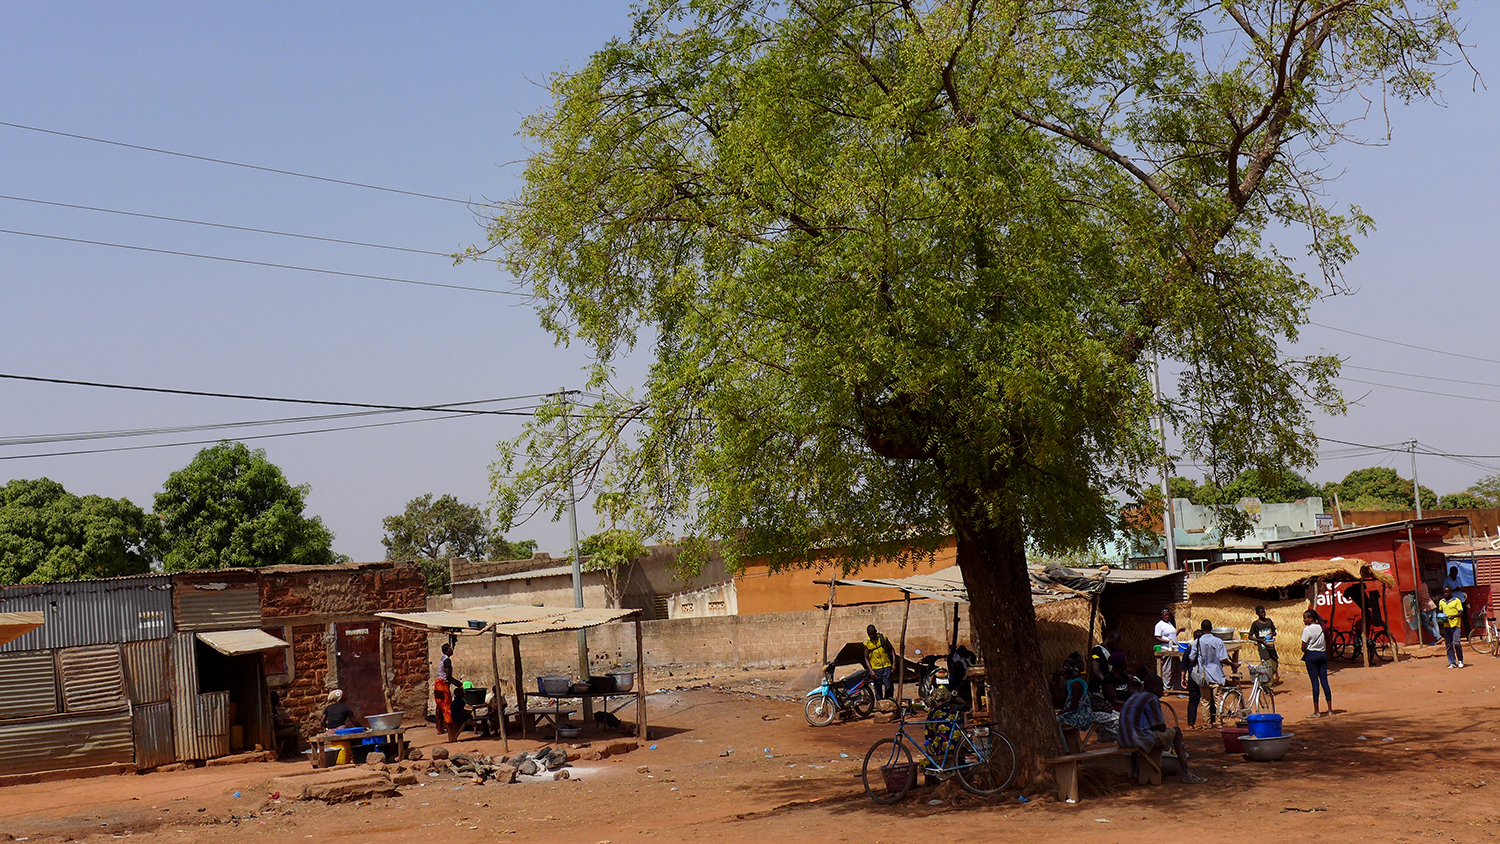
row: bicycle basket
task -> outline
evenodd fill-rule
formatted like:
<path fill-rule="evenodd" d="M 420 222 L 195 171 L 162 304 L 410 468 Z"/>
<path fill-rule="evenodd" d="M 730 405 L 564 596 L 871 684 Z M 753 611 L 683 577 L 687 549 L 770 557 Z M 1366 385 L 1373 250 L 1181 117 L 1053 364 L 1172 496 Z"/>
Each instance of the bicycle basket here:
<path fill-rule="evenodd" d="M 908 763 L 895 764 L 880 768 L 886 789 L 890 791 L 902 791 L 915 777 L 915 765 Z"/>
<path fill-rule="evenodd" d="M 1249 665 L 1249 671 L 1252 677 L 1258 677 L 1269 684 L 1271 673 L 1268 667 L 1261 665 Z"/>

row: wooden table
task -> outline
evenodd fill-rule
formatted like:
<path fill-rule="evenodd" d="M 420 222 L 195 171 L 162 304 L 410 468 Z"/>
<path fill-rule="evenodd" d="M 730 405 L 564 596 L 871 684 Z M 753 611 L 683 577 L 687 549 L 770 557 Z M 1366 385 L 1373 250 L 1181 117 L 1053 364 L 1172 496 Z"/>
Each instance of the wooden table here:
<path fill-rule="evenodd" d="M 530 715 L 540 714 L 553 715 L 554 741 L 561 739 L 556 732 L 561 723 L 561 718 L 555 716 L 559 714 L 571 714 L 577 710 L 571 709 L 559 709 L 562 700 L 605 699 L 604 711 L 608 710 L 607 699 L 611 697 L 638 697 L 637 693 L 633 690 L 628 692 L 615 691 L 609 692 L 599 692 L 571 693 L 556 696 L 548 695 L 528 695 L 527 698 L 541 698 L 553 701 L 554 705 L 553 709 L 534 709 L 528 705 L 526 712 Z"/>
<path fill-rule="evenodd" d="M 404 759 L 408 753 L 409 745 L 405 735 L 408 728 L 402 727 L 388 730 L 365 730 L 360 732 L 336 734 L 330 733 L 317 734 L 308 739 L 313 751 L 312 763 L 315 768 L 326 767 L 326 751 L 329 746 L 343 743 L 356 744 L 372 738 L 387 739 L 386 743 L 394 743 L 397 747 L 397 760 Z"/>

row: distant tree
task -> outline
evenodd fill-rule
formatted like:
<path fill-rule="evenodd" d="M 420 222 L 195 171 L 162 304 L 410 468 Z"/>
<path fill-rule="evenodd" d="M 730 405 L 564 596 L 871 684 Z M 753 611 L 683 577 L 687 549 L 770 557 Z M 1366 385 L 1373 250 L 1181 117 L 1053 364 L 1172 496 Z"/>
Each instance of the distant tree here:
<path fill-rule="evenodd" d="M 1170 494 L 1173 499 L 1186 499 L 1191 501 L 1198 492 L 1198 483 L 1188 478 L 1178 476 L 1174 476 L 1169 479 L 1168 485 Z"/>
<path fill-rule="evenodd" d="M 1324 485 L 1323 497 L 1331 502 L 1336 494 L 1343 508 L 1349 510 L 1402 510 L 1413 509 L 1412 481 L 1402 478 L 1394 469 L 1387 467 L 1371 467 L 1352 471 L 1340 482 Z M 1431 489 L 1423 486 L 1421 492 L 1423 509 L 1436 508 L 1437 496 Z"/>
<path fill-rule="evenodd" d="M 67 492 L 61 483 L 45 478 L 34 480 L 15 479 L 0 487 L 0 584 L 39 583 L 148 573 L 159 552 L 160 527 L 156 520 L 126 498 L 115 499 L 94 495 L 80 496 Z"/>
<path fill-rule="evenodd" d="M 1319 488 L 1300 474 L 1286 469 L 1259 471 L 1252 469 L 1243 472 L 1221 490 L 1220 497 L 1225 503 L 1233 503 L 1243 498 L 1257 498 L 1266 503 L 1289 503 L 1297 500 L 1321 495 Z"/>
<path fill-rule="evenodd" d="M 160 517 L 166 551 L 164 561 L 167 571 L 262 566 L 280 564 L 326 564 L 342 559 L 330 549 L 334 535 L 318 517 L 303 516 L 309 485 L 292 486 L 280 468 L 268 460 L 263 449 L 252 450 L 241 443 L 226 441 L 200 451 L 187 466 L 171 474 L 155 498 L 155 513 Z"/>
<path fill-rule="evenodd" d="M 1482 509 L 1495 507 L 1494 503 L 1470 491 L 1462 491 L 1443 495 L 1438 502 L 1438 509 Z"/>
<path fill-rule="evenodd" d="M 1485 476 L 1465 490 L 1484 502 L 1481 506 L 1487 508 L 1500 507 L 1500 474 Z"/>
<path fill-rule="evenodd" d="M 426 577 L 428 594 L 443 594 L 451 590 L 451 574 L 448 562 L 453 557 L 508 560 L 531 556 L 537 546 L 534 541 L 510 542 L 492 530 L 488 518 L 479 506 L 461 503 L 454 495 L 446 494 L 436 499 L 429 493 L 408 501 L 403 514 L 382 519 L 386 533 L 382 540 L 388 560 L 409 560 L 421 563 Z"/>
<path fill-rule="evenodd" d="M 633 562 L 647 555 L 647 549 L 641 536 L 637 531 L 621 529 L 608 529 L 592 535 L 580 542 L 580 554 L 583 570 L 605 573 L 607 580 L 606 588 L 610 605 L 619 606 L 622 587 L 621 579 Z"/>

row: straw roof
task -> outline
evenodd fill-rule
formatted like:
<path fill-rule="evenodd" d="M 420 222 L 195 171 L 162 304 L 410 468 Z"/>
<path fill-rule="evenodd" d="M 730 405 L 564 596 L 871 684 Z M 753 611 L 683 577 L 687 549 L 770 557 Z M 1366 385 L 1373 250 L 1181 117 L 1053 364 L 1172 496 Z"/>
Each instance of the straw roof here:
<path fill-rule="evenodd" d="M 1366 561 L 1356 558 L 1336 558 L 1332 559 L 1313 559 L 1271 564 L 1241 564 L 1220 567 L 1188 582 L 1189 595 L 1201 595 L 1236 589 L 1257 589 L 1268 590 L 1289 588 L 1320 579 L 1327 582 L 1353 582 L 1374 579 L 1394 588 L 1397 582 L 1387 571 L 1376 571 Z"/>

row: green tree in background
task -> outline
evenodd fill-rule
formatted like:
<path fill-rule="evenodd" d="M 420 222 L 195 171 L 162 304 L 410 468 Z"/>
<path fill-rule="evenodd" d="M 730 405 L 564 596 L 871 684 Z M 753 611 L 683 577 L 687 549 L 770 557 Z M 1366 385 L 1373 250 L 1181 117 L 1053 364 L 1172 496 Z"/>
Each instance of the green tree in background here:
<path fill-rule="evenodd" d="M 451 590 L 451 573 L 448 562 L 452 557 L 466 557 L 474 559 L 505 560 L 528 558 L 535 552 L 535 541 L 510 542 L 492 530 L 487 516 L 478 506 L 465 504 L 449 493 L 436 499 L 429 493 L 408 501 L 403 514 L 383 518 L 385 534 L 382 540 L 388 560 L 416 561 L 422 564 L 426 577 L 428 594 L 443 594 Z"/>
<path fill-rule="evenodd" d="M 200 451 L 187 466 L 171 474 L 155 498 L 155 511 L 161 522 L 165 547 L 164 564 L 167 571 L 293 564 L 323 564 L 343 560 L 331 550 L 333 535 L 320 518 L 303 516 L 309 485 L 292 486 L 280 468 L 268 460 L 263 449 L 252 450 L 242 443 L 226 441 Z"/>
<path fill-rule="evenodd" d="M 1455 493 L 1445 494 L 1438 499 L 1438 509 L 1484 509 L 1496 507 L 1494 503 L 1468 490 Z"/>
<path fill-rule="evenodd" d="M 611 606 L 619 607 L 622 590 L 622 578 L 634 562 L 646 556 L 647 548 L 639 532 L 632 530 L 612 528 L 589 536 L 580 542 L 581 565 L 584 570 L 600 572 L 606 574 L 608 599 Z"/>
<path fill-rule="evenodd" d="M 1469 487 L 1466 492 L 1474 496 L 1482 502 L 1481 507 L 1488 508 L 1500 507 L 1500 474 L 1485 476 Z"/>
<path fill-rule="evenodd" d="M 1394 469 L 1387 467 L 1371 467 L 1352 471 L 1340 482 L 1324 485 L 1323 496 L 1331 506 L 1336 493 L 1340 504 L 1344 510 L 1414 510 L 1414 502 L 1412 481 L 1402 478 Z M 1421 489 L 1422 508 L 1433 509 L 1437 504 L 1437 495 L 1424 485 Z"/>
<path fill-rule="evenodd" d="M 1365 216 L 1324 206 L 1323 153 L 1346 133 L 1340 103 L 1367 86 L 1398 97 L 1425 97 L 1455 35 L 1447 2 L 1099 0 L 1048 4 L 946 0 L 886 3 L 653 0 L 638 9 L 631 37 L 607 43 L 582 69 L 552 79 L 553 105 L 523 127 L 535 149 L 520 197 L 500 207 L 490 233 L 513 276 L 531 285 L 543 323 L 562 343 L 583 342 L 595 356 L 590 386 L 607 397 L 585 408 L 553 399 L 502 452 L 492 471 L 497 511 L 506 527 L 536 511 L 559 514 L 570 484 L 612 496 L 608 515 L 650 537 L 676 529 L 719 542 L 727 562 L 761 554 L 778 566 L 806 564 L 813 548 L 834 548 L 850 568 L 908 547 L 916 557 L 956 534 L 958 558 L 1000 719 L 1035 775 L 1057 742 L 1027 575 L 1027 546 L 1054 555 L 1109 540 L 1121 522 L 1115 494 L 1138 486 L 1163 459 L 1149 419 L 1163 412 L 1215 476 L 1312 464 L 1316 448 L 1307 405 L 1338 413 L 1335 358 L 1287 356 L 1314 299 L 1337 288 Z M 644 340 L 653 358 L 639 399 L 610 390 L 613 368 Z M 1308 232 L 1316 283 L 1262 239 L 1285 227 Z M 1151 390 L 1152 356 L 1169 360 L 1181 375 L 1164 406 Z"/>
<path fill-rule="evenodd" d="M 148 573 L 159 552 L 159 526 L 156 520 L 128 500 L 69 494 L 60 483 L 43 478 L 35 480 L 13 480 L 0 487 L 0 584 L 36 583 L 109 577 Z"/>
<path fill-rule="evenodd" d="M 1209 495 L 1202 496 L 1204 500 L 1194 503 L 1215 504 L 1233 504 L 1244 498 L 1257 498 L 1266 503 L 1288 503 L 1301 499 L 1319 496 L 1322 490 L 1297 472 L 1285 469 L 1262 470 L 1250 469 L 1243 472 L 1227 485 L 1214 488 L 1211 501 Z"/>

